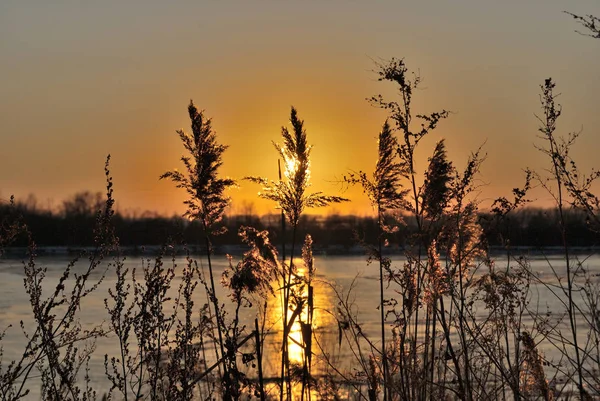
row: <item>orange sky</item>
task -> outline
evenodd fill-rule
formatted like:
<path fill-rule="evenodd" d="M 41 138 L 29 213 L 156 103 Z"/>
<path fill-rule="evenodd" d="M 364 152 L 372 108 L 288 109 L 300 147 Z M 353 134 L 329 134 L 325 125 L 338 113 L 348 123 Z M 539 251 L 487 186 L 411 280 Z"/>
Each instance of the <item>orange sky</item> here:
<path fill-rule="evenodd" d="M 270 142 L 279 140 L 281 126 L 287 124 L 291 104 L 305 121 L 312 152 L 313 190 L 340 193 L 336 180 L 350 170 L 373 170 L 377 135 L 386 114 L 368 105 L 364 98 L 380 92 L 393 97 L 393 88 L 375 81 L 373 60 L 401 57 L 424 77 L 423 89 L 414 95 L 414 111 L 425 113 L 445 108 L 454 112 L 422 146 L 418 167 L 422 168 L 434 141 L 446 137 L 449 156 L 460 167 L 470 152 L 483 144 L 488 156 L 481 173 L 483 207 L 521 183 L 525 166 L 542 170 L 547 164 L 533 146 L 542 143 L 536 138 L 539 84 L 550 75 L 556 80 L 565 112 L 558 126 L 562 133 L 584 129 L 574 155 L 584 168 L 596 167 L 599 144 L 600 41 L 576 35 L 574 21 L 560 11 L 600 15 L 600 5 L 596 0 L 556 1 L 392 1 L 198 1 L 58 2 L 8 1 L 0 3 L 0 152 L 0 199 L 34 193 L 42 204 L 59 205 L 61 200 L 77 191 L 103 189 L 103 160 L 110 153 L 119 210 L 151 210 L 166 214 L 183 212 L 184 193 L 158 178 L 164 171 L 181 167 L 178 160 L 184 150 L 174 130 L 190 128 L 186 108 L 190 98 L 211 117 L 221 142 L 229 145 L 222 173 L 238 179 L 251 174 L 276 178 L 278 157 Z M 233 191 L 233 212 L 242 211 L 252 202 L 257 213 L 269 212 L 273 205 L 257 199 L 258 186 L 241 181 L 241 188 Z M 322 212 L 370 213 L 369 205 L 358 189 L 341 194 L 353 201 Z M 538 205 L 547 203 L 547 196 L 537 191 Z"/>

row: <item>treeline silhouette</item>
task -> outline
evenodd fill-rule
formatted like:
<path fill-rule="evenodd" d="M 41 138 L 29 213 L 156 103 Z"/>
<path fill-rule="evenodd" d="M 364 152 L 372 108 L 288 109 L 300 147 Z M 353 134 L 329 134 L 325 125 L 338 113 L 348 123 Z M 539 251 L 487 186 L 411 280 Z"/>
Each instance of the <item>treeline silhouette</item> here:
<path fill-rule="evenodd" d="M 12 206 L 0 203 L 0 219 L 10 214 L 17 214 L 39 247 L 61 247 L 76 248 L 94 245 L 93 228 L 95 224 L 96 214 L 103 204 L 102 193 L 79 192 L 64 201 L 58 211 L 39 207 L 33 200 L 18 201 Z M 485 229 L 483 240 L 493 247 L 500 246 L 505 239 L 510 239 L 510 245 L 517 247 L 553 247 L 561 245 L 561 234 L 556 228 L 557 215 L 553 209 L 525 208 L 513 213 L 510 218 L 499 223 L 495 221 L 493 214 L 484 212 L 479 213 L 480 222 Z M 167 217 L 147 212 L 137 215 L 116 214 L 113 221 L 121 245 L 132 248 L 155 245 L 168 243 L 196 245 L 197 238 L 201 238 L 202 228 L 198 222 L 176 216 Z M 343 215 L 334 214 L 325 216 L 302 215 L 298 227 L 301 238 L 310 232 L 316 249 L 342 253 L 350 250 L 366 238 L 371 239 L 378 235 L 376 218 L 369 216 Z M 281 243 L 280 214 L 274 213 L 261 216 L 249 214 L 226 215 L 221 222 L 228 232 L 213 239 L 215 247 L 240 245 L 238 231 L 241 226 L 251 226 L 261 230 L 268 230 L 274 243 Z M 569 245 L 577 247 L 593 247 L 598 245 L 599 234 L 590 228 L 584 214 L 575 210 L 568 210 L 566 215 Z M 406 223 L 389 240 L 389 247 L 403 247 L 418 231 L 413 219 L 402 216 Z M 14 247 L 27 247 L 27 236 L 22 234 L 12 243 Z"/>

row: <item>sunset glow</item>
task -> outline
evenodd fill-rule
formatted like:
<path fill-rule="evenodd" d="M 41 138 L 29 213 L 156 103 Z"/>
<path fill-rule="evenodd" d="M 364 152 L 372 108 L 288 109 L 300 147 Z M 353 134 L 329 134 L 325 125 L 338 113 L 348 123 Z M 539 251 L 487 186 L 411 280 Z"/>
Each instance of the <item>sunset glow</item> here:
<path fill-rule="evenodd" d="M 395 1 L 365 2 L 286 3 L 256 2 L 170 4 L 153 1 L 116 6 L 100 2 L 92 4 L 4 2 L 0 7 L 0 49 L 4 57 L 0 69 L 4 84 L 0 96 L 0 133 L 4 152 L 0 162 L 1 171 L 12 171 L 3 177 L 0 198 L 6 200 L 12 194 L 22 199 L 33 193 L 41 204 L 58 207 L 63 199 L 79 191 L 103 189 L 102 162 L 111 153 L 117 206 L 120 211 L 153 211 L 167 215 L 183 213 L 185 196 L 157 178 L 163 172 L 182 165 L 173 163 L 182 153 L 175 129 L 190 130 L 185 110 L 190 98 L 213 119 L 213 127 L 228 149 L 224 155 L 223 174 L 238 180 L 245 176 L 277 177 L 277 154 L 270 144 L 278 140 L 281 127 L 287 125 L 290 105 L 296 106 L 305 123 L 312 149 L 312 191 L 339 192 L 339 178 L 350 171 L 372 171 L 376 149 L 376 135 L 387 114 L 370 106 L 364 99 L 380 93 L 392 99 L 395 89 L 376 81 L 374 61 L 403 56 L 424 79 L 423 89 L 415 93 L 415 107 L 424 113 L 445 108 L 453 112 L 429 141 L 446 138 L 449 156 L 458 163 L 483 144 L 488 157 L 482 168 L 480 200 L 487 204 L 521 184 L 523 168 L 545 167 L 542 157 L 535 152 L 539 83 L 550 75 L 560 84 L 565 112 L 559 128 L 564 132 L 584 130 L 576 154 L 590 166 L 599 136 L 594 133 L 600 122 L 593 98 L 600 90 L 598 45 L 574 33 L 573 21 L 562 13 L 566 5 L 559 2 L 497 2 L 490 5 L 471 0 L 455 4 L 443 2 L 404 4 Z M 233 214 L 250 202 L 258 214 L 275 212 L 274 205 L 257 197 L 254 185 L 243 184 L 231 193 Z M 374 213 L 359 188 L 352 188 L 342 195 L 353 201 L 308 213 Z M 582 0 L 568 5 L 572 12 L 593 13 L 599 5 L 593 0 Z M 421 172 L 430 154 L 418 153 L 416 166 Z M 549 201 L 543 194 L 537 194 L 539 204 Z"/>

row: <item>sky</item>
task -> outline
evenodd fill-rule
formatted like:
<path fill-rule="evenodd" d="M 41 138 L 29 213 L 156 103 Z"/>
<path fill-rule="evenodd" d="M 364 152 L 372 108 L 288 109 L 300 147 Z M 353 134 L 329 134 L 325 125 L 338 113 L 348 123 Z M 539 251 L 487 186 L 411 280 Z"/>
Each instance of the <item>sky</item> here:
<path fill-rule="evenodd" d="M 349 171 L 373 171 L 376 154 L 376 137 L 387 115 L 364 99 L 380 93 L 393 100 L 394 86 L 376 81 L 375 62 L 398 57 L 423 78 L 422 89 L 414 93 L 413 109 L 417 114 L 447 109 L 453 113 L 419 146 L 416 169 L 422 172 L 437 140 L 445 138 L 449 156 L 457 167 L 464 167 L 468 155 L 482 145 L 487 157 L 480 174 L 478 199 L 484 209 L 498 196 L 509 196 L 512 188 L 521 185 L 527 166 L 543 174 L 549 163 L 535 147 L 544 144 L 538 136 L 539 87 L 548 76 L 555 80 L 564 112 L 557 127 L 560 134 L 583 131 L 573 153 L 583 170 L 597 166 L 600 141 L 600 41 L 577 34 L 578 24 L 562 11 L 600 15 L 599 0 L 461 0 L 399 1 L 302 0 L 175 1 L 52 1 L 2 0 L 0 8 L 0 200 L 34 194 L 41 205 L 59 207 L 63 199 L 83 190 L 100 191 L 104 186 L 103 165 L 109 153 L 118 210 L 135 214 L 148 210 L 167 215 L 183 213 L 185 194 L 171 183 L 157 179 L 164 171 L 183 168 L 179 160 L 184 151 L 175 130 L 190 131 L 187 107 L 190 99 L 211 118 L 220 142 L 228 145 L 221 174 L 237 179 L 250 175 L 277 178 L 277 154 L 270 142 L 280 140 L 281 126 L 287 126 L 291 105 L 297 108 L 312 146 L 312 190 L 349 197 L 351 202 L 316 212 L 369 214 L 373 211 L 360 189 L 343 189 L 338 180 Z M 233 213 L 273 211 L 274 204 L 257 198 L 258 186 L 241 180 L 238 188 L 231 191 Z M 539 206 L 549 205 L 549 196 L 538 189 L 531 196 Z"/>

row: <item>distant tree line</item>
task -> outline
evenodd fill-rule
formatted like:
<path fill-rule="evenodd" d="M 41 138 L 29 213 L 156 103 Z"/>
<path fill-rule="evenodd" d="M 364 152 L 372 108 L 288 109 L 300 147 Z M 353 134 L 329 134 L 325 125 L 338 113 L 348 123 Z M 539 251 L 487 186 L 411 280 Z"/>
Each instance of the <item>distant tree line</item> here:
<path fill-rule="evenodd" d="M 38 246 L 77 247 L 91 246 L 94 242 L 93 228 L 95 224 L 96 214 L 104 202 L 101 193 L 79 192 L 62 202 L 61 207 L 54 211 L 39 207 L 34 198 L 16 202 L 13 207 L 7 204 L 0 204 L 0 218 L 17 213 Z M 482 239 L 492 246 L 498 246 L 505 240 L 509 240 L 511 246 L 552 247 L 561 245 L 561 234 L 556 228 L 557 214 L 552 209 L 526 208 L 512 214 L 511 218 L 497 224 L 492 215 L 482 211 L 479 217 L 485 233 Z M 139 247 L 147 245 L 160 245 L 168 243 L 196 245 L 202 233 L 199 223 L 175 216 L 167 217 L 149 213 L 130 215 L 116 213 L 114 223 L 120 245 L 128 247 Z M 333 248 L 343 251 L 358 245 L 366 238 L 377 238 L 377 222 L 375 216 L 335 215 L 324 216 L 303 215 L 298 225 L 299 235 L 303 236 L 310 233 L 317 249 Z M 224 235 L 215 237 L 214 246 L 239 245 L 238 231 L 241 226 L 251 226 L 261 230 L 268 230 L 272 239 L 279 245 L 281 241 L 280 215 L 275 213 L 261 216 L 250 214 L 226 215 L 222 222 L 227 231 Z M 571 209 L 566 215 L 569 244 L 578 247 L 593 247 L 599 244 L 599 234 L 590 228 L 583 213 Z M 401 216 L 406 223 L 389 240 L 389 247 L 403 247 L 417 231 L 412 219 Z M 11 244 L 18 247 L 27 245 L 27 238 L 23 234 Z"/>

